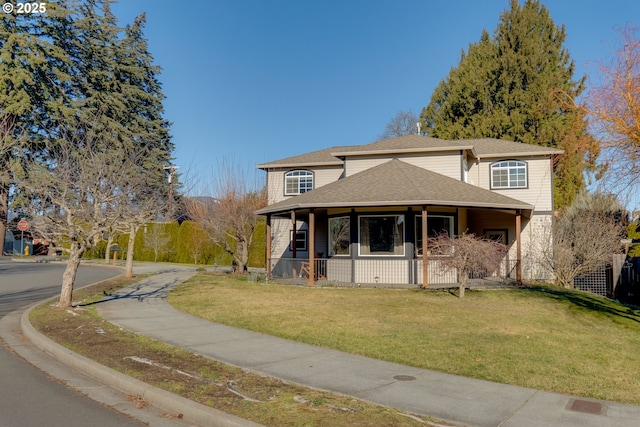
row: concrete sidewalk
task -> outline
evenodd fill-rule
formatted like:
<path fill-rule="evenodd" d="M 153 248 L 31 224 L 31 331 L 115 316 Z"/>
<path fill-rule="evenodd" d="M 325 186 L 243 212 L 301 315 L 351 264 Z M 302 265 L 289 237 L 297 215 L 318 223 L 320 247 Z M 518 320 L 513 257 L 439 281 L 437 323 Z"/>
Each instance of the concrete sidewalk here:
<path fill-rule="evenodd" d="M 375 403 L 398 408 L 418 414 L 428 415 L 463 425 L 489 427 L 569 426 L 620 427 L 640 425 L 640 406 L 586 399 L 434 372 L 343 353 L 212 323 L 175 310 L 165 300 L 170 289 L 190 277 L 194 272 L 169 268 L 162 272 L 131 287 L 118 291 L 96 307 L 104 318 L 124 328 L 229 364 L 315 388 L 346 394 Z"/>

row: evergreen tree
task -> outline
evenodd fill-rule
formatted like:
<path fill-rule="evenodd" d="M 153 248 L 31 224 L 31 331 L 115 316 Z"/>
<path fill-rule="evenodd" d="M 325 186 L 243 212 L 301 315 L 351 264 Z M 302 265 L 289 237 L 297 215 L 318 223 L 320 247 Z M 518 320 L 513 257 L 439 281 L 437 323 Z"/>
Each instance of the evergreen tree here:
<path fill-rule="evenodd" d="M 52 235 L 65 235 L 70 242 L 70 257 L 63 278 L 60 306 L 70 305 L 76 271 L 83 254 L 98 242 L 106 230 L 132 231 L 133 236 L 139 226 L 155 216 L 169 189 L 162 168 L 169 162 L 173 148 L 168 130 L 170 125 L 163 117 L 163 96 L 158 76 L 160 69 L 155 65 L 143 35 L 145 16 L 141 16 L 124 29 L 119 27 L 108 0 L 86 0 L 78 3 L 70 0 L 58 3 L 68 12 L 49 21 L 47 36 L 56 48 L 65 53 L 68 60 L 62 64 L 68 78 L 57 80 L 64 96 L 56 114 L 48 115 L 47 150 L 25 168 L 22 174 L 22 184 L 31 190 L 31 206 L 43 230 L 49 228 Z M 57 187 L 69 189 L 61 194 L 47 193 L 46 181 L 58 182 Z M 59 221 L 63 210 L 65 221 Z"/>
<path fill-rule="evenodd" d="M 67 60 L 66 55 L 52 44 L 46 36 L 47 16 L 27 14 L 21 15 L 5 14 L 0 21 L 0 250 L 4 250 L 4 243 L 8 212 L 10 189 L 13 183 L 12 159 L 33 155 L 41 148 L 49 117 L 54 110 L 59 109 L 62 94 L 59 88 L 59 82 L 66 80 L 66 75 L 60 65 Z M 53 4 L 50 10 L 52 16 L 59 17 L 60 9 Z"/>
<path fill-rule="evenodd" d="M 117 45 L 117 61 L 118 65 L 116 78 L 121 84 L 129 120 L 125 125 L 128 143 L 141 145 L 145 148 L 146 156 L 141 166 L 151 181 L 156 183 L 165 182 L 165 173 L 162 167 L 170 162 L 172 152 L 174 148 L 169 132 L 170 123 L 163 117 L 164 111 L 162 103 L 165 97 L 162 91 L 162 86 L 158 79 L 161 69 L 153 63 L 153 57 L 149 51 L 147 41 L 144 37 L 143 32 L 147 17 L 143 14 L 134 19 L 133 25 L 127 25 L 124 32 L 125 36 Z M 166 190 L 169 186 L 163 186 Z"/>
<path fill-rule="evenodd" d="M 138 177 L 129 191 L 130 199 L 128 206 L 129 213 L 123 223 L 128 227 L 129 239 L 125 276 L 130 277 L 132 272 L 135 236 L 140 228 L 149 221 L 156 219 L 163 207 L 168 205 L 168 184 L 165 179 L 163 166 L 168 165 L 173 148 L 168 130 L 169 124 L 163 117 L 163 108 L 162 103 L 164 96 L 157 76 L 160 72 L 160 68 L 153 64 L 153 59 L 143 32 L 146 17 L 143 13 L 135 19 L 132 25 L 126 25 L 123 39 L 118 43 L 116 52 L 117 60 L 116 78 L 121 83 L 125 102 L 129 110 L 128 121 L 124 127 L 127 133 L 126 142 L 138 147 L 144 154 L 141 158 Z"/>
<path fill-rule="evenodd" d="M 421 116 L 426 131 L 430 136 L 447 139 L 484 138 L 498 138 L 562 149 L 566 152 L 555 161 L 555 207 L 567 206 L 585 185 L 583 173 L 586 166 L 593 166 L 598 153 L 598 147 L 595 141 L 587 132 L 584 115 L 576 109 L 573 101 L 584 89 L 584 77 L 574 81 L 574 65 L 563 45 L 566 36 L 564 27 L 557 28 L 546 9 L 536 0 L 527 0 L 522 7 L 517 0 L 511 0 L 510 10 L 504 12 L 492 38 L 485 30 L 478 43 L 470 45 L 467 53 L 462 53 L 460 62 L 436 88 L 428 106 L 423 109 Z"/>

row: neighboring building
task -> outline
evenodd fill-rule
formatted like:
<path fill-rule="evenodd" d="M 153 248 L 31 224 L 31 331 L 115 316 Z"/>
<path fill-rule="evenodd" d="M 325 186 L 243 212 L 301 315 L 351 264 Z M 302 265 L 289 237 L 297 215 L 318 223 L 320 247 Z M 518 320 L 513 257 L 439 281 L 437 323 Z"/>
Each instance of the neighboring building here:
<path fill-rule="evenodd" d="M 25 248 L 28 247 L 29 254 L 33 254 L 33 241 L 30 233 L 28 233 L 21 235 L 21 233 L 17 231 L 6 230 L 5 235 L 5 241 L 3 251 L 3 255 L 24 255 Z"/>
<path fill-rule="evenodd" d="M 359 284 L 415 285 L 457 282 L 456 272 L 439 269 L 438 257 L 443 255 L 430 253 L 425 237 L 431 237 L 439 233 L 455 235 L 467 232 L 499 240 L 510 247 L 501 271 L 486 274 L 503 277 L 508 276 L 518 280 L 548 278 L 550 274 L 535 260 L 549 244 L 551 219 L 553 215 L 553 157 L 563 152 L 551 148 L 494 139 L 484 139 L 449 141 L 417 135 L 408 135 L 365 145 L 334 147 L 258 165 L 267 175 L 269 205 L 257 212 L 267 217 L 267 266 L 270 274 L 281 277 L 304 276 L 312 279 Z M 421 262 L 424 249 L 429 255 L 429 264 Z"/>

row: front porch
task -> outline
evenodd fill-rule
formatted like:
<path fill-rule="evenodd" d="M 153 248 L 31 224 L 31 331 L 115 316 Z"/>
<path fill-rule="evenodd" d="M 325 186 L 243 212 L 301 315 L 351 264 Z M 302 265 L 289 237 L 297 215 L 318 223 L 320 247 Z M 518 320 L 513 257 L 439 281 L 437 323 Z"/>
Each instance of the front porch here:
<path fill-rule="evenodd" d="M 460 279 L 458 271 L 444 266 L 446 255 L 433 253 L 428 246 L 428 240 L 442 230 L 452 237 L 467 230 L 486 238 L 497 238 L 509 248 L 500 266 L 494 271 L 473 271 L 469 279 L 473 281 L 500 283 L 523 283 L 521 242 L 522 214 L 520 210 L 503 210 L 436 207 L 430 210 L 425 206 L 378 210 L 373 213 L 368 209 L 333 210 L 319 209 L 294 210 L 276 219 L 278 232 L 272 233 L 273 216 L 267 213 L 267 274 L 269 278 L 305 281 L 311 286 L 318 282 L 346 286 L 406 287 L 454 287 Z M 282 242 L 282 235 L 288 235 L 290 240 Z M 272 241 L 278 246 L 278 250 L 272 251 Z M 422 254 L 427 254 L 428 262 L 424 264 Z"/>
<path fill-rule="evenodd" d="M 341 287 L 366 287 L 409 288 L 420 287 L 424 285 L 423 276 L 424 268 L 422 259 L 353 259 L 327 258 L 313 259 L 313 269 L 308 260 L 289 258 L 270 258 L 270 279 L 290 281 L 298 283 L 329 285 Z M 516 270 L 517 260 L 505 258 L 499 268 L 494 271 L 481 271 L 473 272 L 468 282 L 469 286 L 491 286 L 511 284 L 517 283 Z M 457 270 L 443 267 L 441 259 L 436 257 L 428 260 L 427 272 L 428 276 L 428 287 L 435 289 L 457 287 L 460 278 Z"/>

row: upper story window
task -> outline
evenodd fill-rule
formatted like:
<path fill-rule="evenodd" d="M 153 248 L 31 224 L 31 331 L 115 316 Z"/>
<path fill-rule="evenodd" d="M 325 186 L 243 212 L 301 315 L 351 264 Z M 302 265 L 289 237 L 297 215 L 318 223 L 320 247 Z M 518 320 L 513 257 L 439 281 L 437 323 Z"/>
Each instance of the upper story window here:
<path fill-rule="evenodd" d="M 285 174 L 285 195 L 298 195 L 304 193 L 313 189 L 313 174 L 311 171 L 303 170 L 293 170 L 295 171 L 290 171 Z"/>
<path fill-rule="evenodd" d="M 513 160 L 505 160 L 492 164 L 490 168 L 491 170 L 491 189 L 497 189 L 522 188 L 527 188 L 527 166 L 525 162 Z"/>

